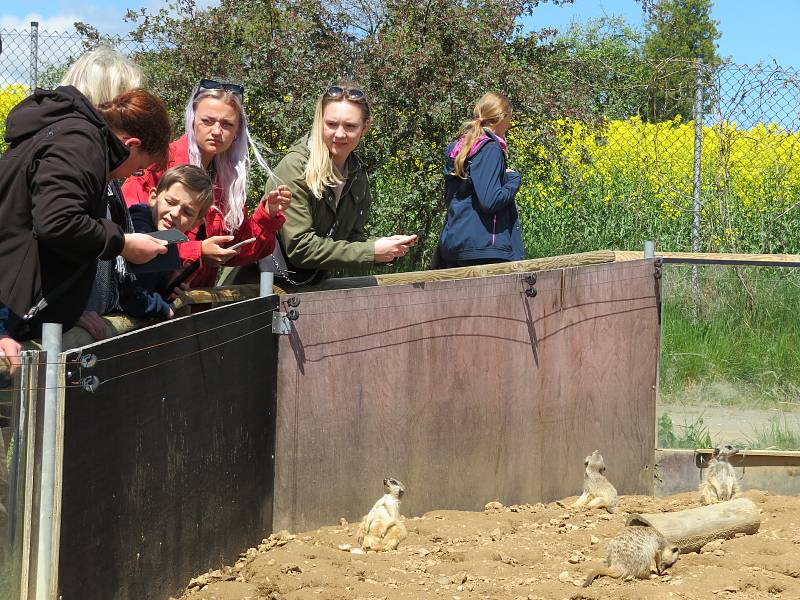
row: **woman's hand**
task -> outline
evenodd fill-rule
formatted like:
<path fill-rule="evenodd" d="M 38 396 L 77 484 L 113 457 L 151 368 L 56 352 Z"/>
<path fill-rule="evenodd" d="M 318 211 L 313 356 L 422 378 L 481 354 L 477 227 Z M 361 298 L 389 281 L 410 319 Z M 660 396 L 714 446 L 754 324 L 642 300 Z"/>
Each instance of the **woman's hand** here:
<path fill-rule="evenodd" d="M 21 345 L 14 339 L 7 335 L 0 335 L 0 361 L 5 361 L 8 365 L 9 375 L 13 375 L 16 370 L 21 364 L 21 359 L 20 355 L 21 351 Z"/>
<path fill-rule="evenodd" d="M 142 264 L 147 262 L 159 255 L 167 252 L 167 241 L 157 239 L 147 234 L 139 233 L 133 233 L 124 235 L 125 240 L 121 255 L 128 261 L 134 264 Z"/>
<path fill-rule="evenodd" d="M 76 324 L 86 330 L 95 340 L 99 341 L 106 338 L 106 330 L 105 321 L 101 318 L 97 312 L 91 311 L 84 311 Z"/>
<path fill-rule="evenodd" d="M 274 218 L 278 212 L 283 211 L 290 205 L 292 194 L 290 189 L 287 185 L 283 184 L 269 192 L 263 199 L 268 211 L 269 217 Z"/>
<path fill-rule="evenodd" d="M 207 266 L 215 268 L 222 266 L 229 260 L 239 254 L 239 250 L 235 250 L 224 248 L 221 244 L 231 242 L 235 236 L 212 236 L 202 241 L 202 261 Z"/>
<path fill-rule="evenodd" d="M 406 254 L 409 248 L 415 244 L 417 240 L 417 235 L 394 235 L 392 236 L 379 238 L 375 240 L 374 247 L 374 261 L 377 263 L 387 263 Z"/>

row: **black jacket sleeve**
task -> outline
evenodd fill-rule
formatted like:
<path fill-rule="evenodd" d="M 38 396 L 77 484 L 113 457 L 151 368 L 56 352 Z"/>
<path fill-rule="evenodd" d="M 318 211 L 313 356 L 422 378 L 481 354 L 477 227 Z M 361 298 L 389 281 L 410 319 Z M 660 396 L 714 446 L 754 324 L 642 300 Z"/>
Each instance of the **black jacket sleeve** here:
<path fill-rule="evenodd" d="M 106 161 L 103 143 L 98 133 L 80 129 L 71 129 L 57 134 L 49 143 L 43 144 L 33 168 L 32 185 L 32 212 L 34 233 L 41 243 L 61 253 L 66 260 L 74 257 L 75 263 L 83 263 L 90 259 L 109 259 L 119 254 L 124 246 L 124 235 L 120 227 L 108 219 L 97 218 L 105 213 Z"/>

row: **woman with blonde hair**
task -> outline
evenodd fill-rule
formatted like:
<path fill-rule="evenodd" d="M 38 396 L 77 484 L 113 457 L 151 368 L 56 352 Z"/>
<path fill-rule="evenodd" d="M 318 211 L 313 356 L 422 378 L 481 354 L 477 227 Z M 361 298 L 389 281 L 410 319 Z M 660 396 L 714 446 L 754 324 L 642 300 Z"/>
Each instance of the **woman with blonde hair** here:
<path fill-rule="evenodd" d="M 521 183 L 521 175 L 506 167 L 506 142 L 504 137 L 511 123 L 512 105 L 506 97 L 496 93 L 486 93 L 474 106 L 473 119 L 465 124 L 458 139 L 448 145 L 445 151 L 445 201 L 448 211 L 438 246 L 441 267 L 453 267 L 519 260 L 523 259 L 524 251 L 518 213 L 514 200 Z"/>
<path fill-rule="evenodd" d="M 363 233 L 369 214 L 371 198 L 367 173 L 353 152 L 369 128 L 371 111 L 366 94 L 351 82 L 343 82 L 327 88 L 318 100 L 310 134 L 296 141 L 275 169 L 274 181 L 269 182 L 267 189 L 284 180 L 292 192 L 293 203 L 286 211 L 286 222 L 279 235 L 280 247 L 276 253 L 260 262 L 262 270 L 272 271 L 281 282 L 296 286 L 315 283 L 326 277 L 332 269 L 368 268 L 377 263 L 387 263 L 403 255 L 416 243 L 417 235 L 398 235 L 369 239 Z"/>
<path fill-rule="evenodd" d="M 170 144 L 170 155 L 167 168 L 190 163 L 206 170 L 214 184 L 214 202 L 203 223 L 186 233 L 190 240 L 178 246 L 184 270 L 198 270 L 191 278 L 191 287 L 214 286 L 219 266 L 226 264 L 233 266 L 251 264 L 274 251 L 275 236 L 285 220 L 282 212 L 292 200 L 288 186 L 279 186 L 264 196 L 251 216 L 246 209 L 248 175 L 251 164 L 248 149 L 252 150 L 257 163 L 270 175 L 270 170 L 249 134 L 246 114 L 243 107 L 244 87 L 238 84 L 221 82 L 211 79 L 202 79 L 192 94 L 185 111 L 185 135 Z M 163 171 L 146 170 L 141 176 L 129 178 L 122 187 L 127 206 L 147 202 L 150 190 L 156 187 Z M 236 249 L 227 246 L 237 245 Z"/>

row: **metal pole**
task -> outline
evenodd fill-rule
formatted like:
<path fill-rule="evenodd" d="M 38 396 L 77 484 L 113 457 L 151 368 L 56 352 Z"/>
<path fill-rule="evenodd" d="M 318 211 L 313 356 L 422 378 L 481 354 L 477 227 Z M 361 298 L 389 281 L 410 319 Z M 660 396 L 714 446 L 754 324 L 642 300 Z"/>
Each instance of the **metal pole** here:
<path fill-rule="evenodd" d="M 274 275 L 273 272 L 262 271 L 260 274 L 260 284 L 259 295 L 262 297 L 274 294 L 273 293 Z"/>
<path fill-rule="evenodd" d="M 694 131 L 693 217 L 692 238 L 692 252 L 700 252 L 701 195 L 702 155 L 703 105 L 703 58 L 698 58 L 696 62 L 696 78 L 695 97 L 693 109 Z M 691 283 L 693 300 L 692 309 L 692 316 L 693 322 L 697 322 L 699 297 L 698 274 L 697 266 L 693 266 Z"/>
<path fill-rule="evenodd" d="M 45 389 L 43 419 L 41 475 L 39 513 L 38 543 L 36 567 L 36 600 L 50 600 L 55 597 L 52 577 L 55 567 L 52 563 L 53 537 L 52 539 L 56 468 L 55 459 L 59 368 L 58 359 L 61 352 L 62 340 L 62 324 L 44 323 L 42 333 L 42 343 L 47 362 L 45 374 Z"/>
<path fill-rule="evenodd" d="M 31 95 L 38 85 L 38 40 L 39 36 L 38 29 L 38 22 L 32 21 L 30 24 L 31 28 L 30 37 L 30 71 L 31 75 L 30 86 Z"/>
<path fill-rule="evenodd" d="M 650 240 L 644 242 L 644 259 L 651 259 L 655 257 L 655 242 Z"/>

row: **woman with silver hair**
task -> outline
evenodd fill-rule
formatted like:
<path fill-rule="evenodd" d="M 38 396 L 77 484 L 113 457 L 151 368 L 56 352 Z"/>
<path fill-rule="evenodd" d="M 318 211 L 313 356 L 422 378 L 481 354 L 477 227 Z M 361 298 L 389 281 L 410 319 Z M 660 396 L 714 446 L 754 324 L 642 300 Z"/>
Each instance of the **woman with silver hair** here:
<path fill-rule="evenodd" d="M 171 144 L 168 168 L 182 164 L 192 164 L 204 168 L 212 178 L 215 187 L 214 202 L 203 223 L 188 233 L 189 241 L 178 246 L 184 270 L 198 269 L 191 279 L 191 287 L 214 286 L 218 268 L 226 264 L 235 266 L 253 263 L 274 252 L 276 234 L 285 221 L 283 211 L 291 202 L 291 193 L 287 185 L 279 186 L 264 197 L 252 214 L 248 215 L 246 207 L 248 172 L 250 168 L 249 147 L 260 166 L 271 175 L 270 169 L 256 147 L 248 131 L 247 118 L 242 104 L 244 92 L 243 86 L 204 78 L 196 88 L 186 107 L 185 118 L 186 134 Z M 142 175 L 130 178 L 121 186 L 128 206 L 146 201 L 150 190 L 156 186 L 163 171 L 145 171 Z"/>

